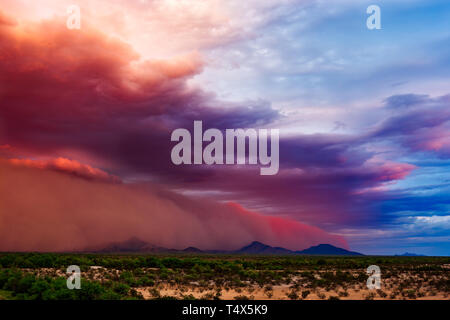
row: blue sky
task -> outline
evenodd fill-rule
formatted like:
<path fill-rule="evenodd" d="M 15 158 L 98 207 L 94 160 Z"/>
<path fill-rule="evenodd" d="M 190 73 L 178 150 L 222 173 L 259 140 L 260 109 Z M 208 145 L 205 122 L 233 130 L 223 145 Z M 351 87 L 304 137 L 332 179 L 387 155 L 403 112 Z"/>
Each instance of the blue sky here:
<path fill-rule="evenodd" d="M 450 3 L 446 1 L 314 1 L 303 3 L 289 3 L 274 10 L 266 22 L 251 31 L 252 36 L 220 47 L 206 50 L 206 54 L 214 63 L 195 79 L 226 100 L 265 100 L 287 117 L 279 122 L 288 132 L 363 135 L 392 115 L 385 101 L 388 97 L 406 95 L 427 95 L 431 98 L 449 95 L 450 73 Z M 355 249 L 374 254 L 388 253 L 392 254 L 410 251 L 426 254 L 446 255 L 450 254 L 450 226 L 449 201 L 450 161 L 447 153 L 436 150 L 410 150 L 387 138 L 377 143 L 371 142 L 365 147 L 385 149 L 377 152 L 377 157 L 412 164 L 417 167 L 410 175 L 387 186 L 389 199 L 372 203 L 381 213 L 375 224 L 354 230 L 341 225 L 341 232 L 349 236 Z M 381 30 L 367 30 L 366 25 L 366 7 L 375 3 L 381 7 Z M 448 134 L 444 144 L 449 144 Z"/>

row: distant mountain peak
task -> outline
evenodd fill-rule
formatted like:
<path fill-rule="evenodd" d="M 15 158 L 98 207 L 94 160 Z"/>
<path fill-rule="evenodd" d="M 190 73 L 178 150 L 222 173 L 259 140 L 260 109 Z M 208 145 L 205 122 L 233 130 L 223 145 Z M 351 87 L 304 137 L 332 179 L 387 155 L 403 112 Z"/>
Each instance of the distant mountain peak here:
<path fill-rule="evenodd" d="M 236 251 L 235 252 L 235 253 L 246 254 L 291 254 L 294 253 L 290 250 L 284 248 L 278 247 L 272 247 L 258 241 L 253 241 L 253 242 L 246 246 Z"/>
<path fill-rule="evenodd" d="M 328 244 L 320 244 L 301 251 L 293 251 L 285 248 L 279 247 L 273 247 L 265 244 L 258 241 L 254 241 L 246 246 L 240 249 L 235 251 L 235 253 L 242 254 L 263 254 L 286 255 L 300 254 L 311 255 L 363 255 L 357 252 L 354 252 Z"/>
<path fill-rule="evenodd" d="M 195 247 L 189 246 L 191 247 L 188 247 L 182 250 L 183 252 L 194 253 L 199 253 L 203 252 L 203 251 Z"/>
<path fill-rule="evenodd" d="M 245 246 L 239 250 L 256 249 L 260 249 L 269 248 L 270 246 L 265 244 L 258 241 L 254 241 L 249 244 L 250 245 Z"/>
<path fill-rule="evenodd" d="M 338 248 L 330 244 L 320 244 L 315 247 L 326 248 Z"/>
<path fill-rule="evenodd" d="M 267 245 L 266 245 L 261 242 L 257 241 L 254 241 L 249 244 L 251 245 L 256 245 L 265 246 L 269 246 Z"/>
<path fill-rule="evenodd" d="M 406 252 L 404 253 L 399 255 L 395 255 L 398 256 L 413 257 L 426 256 L 422 254 L 419 254 Z"/>
<path fill-rule="evenodd" d="M 113 242 L 102 248 L 95 250 L 89 249 L 90 252 L 113 253 L 162 253 L 166 252 L 177 253 L 204 253 L 249 254 L 274 255 L 363 255 L 357 252 L 354 252 L 328 244 L 320 244 L 301 251 L 294 251 L 281 247 L 273 247 L 258 241 L 254 241 L 238 250 L 232 251 L 215 250 L 203 251 L 200 249 L 191 246 L 181 250 L 158 247 L 148 243 L 137 237 L 132 237 L 127 240 L 120 242 Z"/>
<path fill-rule="evenodd" d="M 318 244 L 320 245 L 313 246 L 307 249 L 301 251 L 297 251 L 295 252 L 299 254 L 314 255 L 363 255 L 363 254 L 356 252 L 351 251 L 331 245 L 332 244 Z"/>
<path fill-rule="evenodd" d="M 94 251 L 105 253 L 115 253 L 126 252 L 130 253 L 145 252 L 155 252 L 165 250 L 165 248 L 160 248 L 150 244 L 144 241 L 137 237 L 132 237 L 124 241 L 118 242 L 113 242 L 99 250 Z"/>

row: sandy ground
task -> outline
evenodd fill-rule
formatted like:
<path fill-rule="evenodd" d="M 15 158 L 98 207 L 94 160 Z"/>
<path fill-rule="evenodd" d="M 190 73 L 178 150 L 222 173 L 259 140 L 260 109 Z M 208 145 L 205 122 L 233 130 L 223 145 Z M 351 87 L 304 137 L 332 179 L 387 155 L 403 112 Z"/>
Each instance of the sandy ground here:
<path fill-rule="evenodd" d="M 373 296 L 373 300 L 400 299 L 409 299 L 399 295 L 391 299 L 392 290 L 382 290 L 387 296 L 381 297 L 376 290 L 370 290 L 366 288 L 352 288 L 345 291 L 347 295 L 345 297 L 343 288 L 326 291 L 325 289 L 305 289 L 297 291 L 299 297 L 296 299 L 307 300 L 325 300 L 331 297 L 339 297 L 340 300 L 365 300 L 369 296 Z M 244 288 L 240 290 L 238 289 L 220 289 L 220 299 L 225 300 L 234 300 L 235 297 L 244 296 L 253 300 L 292 300 L 289 296 L 291 290 L 288 285 L 281 285 L 277 286 L 273 286 L 273 290 L 268 292 L 257 286 L 250 289 Z M 212 299 L 219 290 L 203 290 L 199 288 L 179 288 L 171 286 L 166 286 L 158 289 L 160 296 L 169 296 L 181 299 L 185 296 L 191 295 L 198 299 Z M 431 294 L 416 298 L 418 300 L 423 300 L 450 299 L 450 297 L 441 292 L 433 295 Z M 145 287 L 136 289 L 146 299 L 153 299 L 155 295 L 151 294 L 155 287 Z M 301 298 L 301 293 L 307 290 L 311 292 L 305 298 Z"/>

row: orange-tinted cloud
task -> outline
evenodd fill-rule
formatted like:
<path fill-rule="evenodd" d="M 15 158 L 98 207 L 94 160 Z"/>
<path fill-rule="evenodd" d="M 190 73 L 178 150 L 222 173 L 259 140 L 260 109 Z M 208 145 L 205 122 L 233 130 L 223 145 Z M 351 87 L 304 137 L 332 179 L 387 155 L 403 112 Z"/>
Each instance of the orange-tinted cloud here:
<path fill-rule="evenodd" d="M 0 12 L 0 25 L 9 26 L 13 26 L 17 25 L 17 21 L 13 18 L 12 17 L 7 15 L 1 11 Z"/>
<path fill-rule="evenodd" d="M 168 128 L 156 117 L 169 113 L 182 114 L 187 107 L 203 100 L 204 93 L 187 85 L 186 80 L 202 70 L 202 58 L 197 54 L 187 54 L 166 60 L 139 60 L 139 55 L 126 43 L 87 26 L 77 31 L 67 30 L 63 18 L 39 22 L 23 22 L 17 25 L 0 24 L 0 99 L 5 102 L 0 109 L 0 144 L 10 144 L 20 149 L 53 157 L 59 157 L 58 151 L 64 148 L 89 149 L 94 152 L 119 152 L 126 134 L 138 130 L 154 133 Z"/>
<path fill-rule="evenodd" d="M 68 30 L 58 19 L 39 23 L 30 23 L 14 26 L 0 26 L 0 65 L 2 88 L 1 97 L 9 101 L 9 105 L 1 107 L 5 117 L 24 116 L 33 117 L 44 116 L 57 121 L 62 117 L 96 121 L 114 114 L 142 112 L 148 114 L 157 114 L 170 107 L 170 101 L 174 102 L 183 98 L 180 94 L 186 94 L 183 80 L 199 72 L 202 66 L 201 60 L 196 54 L 186 55 L 167 61 L 159 60 L 139 61 L 139 55 L 127 44 L 88 27 L 75 31 Z M 171 101 L 168 93 L 174 93 Z"/>
<path fill-rule="evenodd" d="M 8 162 L 15 166 L 32 167 L 30 168 L 46 169 L 65 173 L 90 180 L 94 180 L 108 182 L 112 182 L 116 183 L 121 182 L 119 178 L 104 171 L 76 161 L 60 157 L 55 159 L 45 160 L 19 159 L 9 159 Z"/>

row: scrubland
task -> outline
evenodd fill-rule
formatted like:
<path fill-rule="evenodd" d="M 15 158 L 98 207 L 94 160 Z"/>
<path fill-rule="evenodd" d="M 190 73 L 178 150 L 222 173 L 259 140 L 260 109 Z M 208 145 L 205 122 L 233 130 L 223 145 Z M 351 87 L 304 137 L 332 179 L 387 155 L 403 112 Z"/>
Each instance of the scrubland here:
<path fill-rule="evenodd" d="M 181 299 L 190 300 L 199 299 L 256 300 L 281 299 L 296 300 L 359 299 L 450 299 L 450 257 L 376 257 L 270 256 L 212 255 L 199 254 L 167 255 L 62 254 L 15 253 L 0 254 L 0 299 L 40 299 L 44 300 L 89 299 Z M 78 265 L 81 269 L 81 290 L 68 290 L 66 284 L 67 277 L 66 268 L 71 265 Z M 365 271 L 369 265 L 378 265 L 381 270 L 381 288 L 377 290 L 369 290 L 366 285 L 368 275 Z"/>

